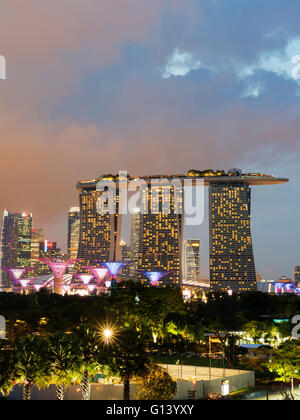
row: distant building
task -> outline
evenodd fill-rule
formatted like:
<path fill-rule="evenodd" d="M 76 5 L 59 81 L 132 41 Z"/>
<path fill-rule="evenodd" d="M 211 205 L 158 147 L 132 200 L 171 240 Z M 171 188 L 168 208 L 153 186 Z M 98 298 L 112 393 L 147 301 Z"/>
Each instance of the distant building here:
<path fill-rule="evenodd" d="M 299 287 L 300 283 L 300 266 L 295 266 L 294 271 L 294 283 L 298 284 Z"/>
<path fill-rule="evenodd" d="M 18 267 L 30 267 L 31 263 L 31 251 L 32 229 L 32 214 L 27 212 L 17 213 L 11 213 L 7 210 L 5 210 L 3 215 L 1 231 L 1 266 L 9 268 Z M 7 273 L 2 272 L 2 286 L 9 289 L 12 285 L 12 281 Z"/>
<path fill-rule="evenodd" d="M 183 261 L 182 278 L 182 284 L 193 282 L 200 282 L 200 241 L 196 239 L 188 239 L 183 241 L 183 250 L 182 257 Z"/>
<path fill-rule="evenodd" d="M 293 283 L 292 279 L 286 276 L 286 275 L 284 275 L 282 276 L 278 279 L 279 284 L 280 283 Z"/>
<path fill-rule="evenodd" d="M 35 267 L 34 271 L 30 271 L 32 276 L 36 276 L 38 275 L 38 271 L 40 252 L 40 243 L 44 241 L 44 230 L 39 228 L 33 228 L 32 231 L 31 252 L 31 267 Z"/>
<path fill-rule="evenodd" d="M 80 208 L 78 207 L 71 207 L 69 212 L 68 215 L 68 257 L 72 259 L 77 258 L 78 252 L 79 239 L 80 231 Z"/>
<path fill-rule="evenodd" d="M 261 281 L 262 281 L 262 277 L 261 274 L 257 273 L 256 276 L 257 283 Z"/>
<path fill-rule="evenodd" d="M 128 246 L 127 245 L 125 241 L 121 241 L 120 245 L 121 251 L 121 258 L 122 262 L 128 263 L 129 265 L 124 267 L 122 270 L 122 276 L 125 277 L 131 277 L 130 264 L 132 260 L 132 255 L 131 248 Z"/>

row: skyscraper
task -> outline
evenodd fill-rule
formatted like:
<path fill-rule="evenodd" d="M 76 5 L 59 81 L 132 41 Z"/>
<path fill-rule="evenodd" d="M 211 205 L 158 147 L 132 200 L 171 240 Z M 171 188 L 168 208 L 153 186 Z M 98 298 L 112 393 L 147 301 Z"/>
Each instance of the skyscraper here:
<path fill-rule="evenodd" d="M 72 259 L 75 258 L 76 260 L 78 253 L 79 240 L 80 228 L 80 208 L 78 207 L 71 207 L 69 212 L 68 215 L 68 257 Z"/>
<path fill-rule="evenodd" d="M 191 282 L 200 282 L 200 241 L 196 239 L 188 239 L 183 241 L 183 269 L 182 280 L 183 284 Z"/>
<path fill-rule="evenodd" d="M 119 194 L 117 189 L 116 194 L 116 214 L 99 214 L 97 207 L 97 201 L 102 192 L 96 191 L 96 182 L 84 182 L 79 182 L 77 187 L 80 192 L 80 235 L 78 253 L 78 257 L 81 261 L 77 262 L 75 271 L 81 273 L 85 271 L 84 267 L 96 265 L 102 262 L 111 261 L 118 261 L 121 259 L 120 248 L 120 238 L 122 217 L 118 213 L 118 208 Z"/>
<path fill-rule="evenodd" d="M 138 276 L 143 284 L 149 284 L 149 279 L 146 279 L 142 273 L 146 271 L 166 271 L 169 273 L 158 281 L 158 286 L 171 285 L 180 285 L 181 281 L 181 257 L 182 233 L 183 225 L 182 214 L 176 214 L 175 207 L 176 187 L 165 186 L 161 185 L 152 185 L 147 189 L 141 191 L 141 200 L 144 204 L 148 203 L 151 210 L 148 214 L 140 213 L 140 239 L 138 265 Z M 164 207 L 165 203 L 164 198 L 165 188 L 170 198 L 169 202 L 170 208 L 169 214 Z"/>
<path fill-rule="evenodd" d="M 35 268 L 36 269 L 30 273 L 34 276 L 38 276 L 38 267 L 40 263 L 39 259 L 40 255 L 40 243 L 44 241 L 44 229 L 34 228 L 32 230 L 31 252 L 31 267 Z"/>
<path fill-rule="evenodd" d="M 295 266 L 294 271 L 294 283 L 298 285 L 299 288 L 300 282 L 300 266 Z"/>
<path fill-rule="evenodd" d="M 26 212 L 13 214 L 6 210 L 5 209 L 3 216 L 1 233 L 2 231 L 1 255 L 2 257 L 1 266 L 9 268 L 16 267 L 30 267 L 31 263 L 31 250 L 32 228 L 32 214 Z M 10 288 L 12 284 L 11 280 L 7 274 L 8 273 L 2 273 L 2 286 L 5 288 Z"/>
<path fill-rule="evenodd" d="M 212 290 L 235 291 L 245 291 L 256 290 L 256 278 L 250 226 L 250 217 L 251 191 L 249 186 L 243 183 L 222 183 L 212 182 L 209 187 L 210 258 L 210 282 Z"/>

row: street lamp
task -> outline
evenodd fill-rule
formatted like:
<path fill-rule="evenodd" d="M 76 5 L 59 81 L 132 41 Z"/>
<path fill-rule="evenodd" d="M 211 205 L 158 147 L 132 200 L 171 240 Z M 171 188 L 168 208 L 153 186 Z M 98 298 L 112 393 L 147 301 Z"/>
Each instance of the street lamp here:
<path fill-rule="evenodd" d="M 101 327 L 100 328 L 100 335 L 101 341 L 105 343 L 106 344 L 112 343 L 115 340 L 116 332 L 112 325 L 105 325 Z"/>

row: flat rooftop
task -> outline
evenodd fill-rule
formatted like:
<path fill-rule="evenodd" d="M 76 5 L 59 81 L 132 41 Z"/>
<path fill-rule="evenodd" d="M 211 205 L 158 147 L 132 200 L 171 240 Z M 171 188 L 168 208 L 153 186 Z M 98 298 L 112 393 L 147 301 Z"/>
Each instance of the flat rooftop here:
<path fill-rule="evenodd" d="M 222 379 L 225 377 L 231 377 L 247 373 L 251 372 L 250 371 L 234 369 L 227 369 L 211 367 L 211 377 L 210 375 L 210 371 L 209 367 L 204 367 L 188 365 L 179 365 L 169 364 L 167 365 L 162 365 L 174 379 L 192 380 L 192 378 L 196 378 L 197 381 L 205 381 L 217 379 Z"/>
<path fill-rule="evenodd" d="M 186 180 L 188 180 L 194 183 L 199 180 L 204 181 L 204 185 L 208 186 L 212 184 L 237 184 L 242 183 L 248 185 L 268 185 L 288 183 L 289 179 L 285 178 L 276 177 L 271 175 L 255 174 L 242 174 L 234 176 L 230 175 L 197 176 L 193 176 L 178 174 L 180 175 L 158 175 L 134 177 L 128 177 L 128 181 L 131 181 L 140 179 L 145 181 L 150 184 L 156 180 L 159 181 L 163 179 L 170 181 L 174 179 L 177 179 L 183 182 Z M 77 184 L 77 189 L 80 190 L 96 189 L 96 185 L 101 179 L 106 180 L 114 181 L 118 183 L 120 179 L 116 176 L 106 177 L 100 177 L 95 179 L 79 181 Z"/>

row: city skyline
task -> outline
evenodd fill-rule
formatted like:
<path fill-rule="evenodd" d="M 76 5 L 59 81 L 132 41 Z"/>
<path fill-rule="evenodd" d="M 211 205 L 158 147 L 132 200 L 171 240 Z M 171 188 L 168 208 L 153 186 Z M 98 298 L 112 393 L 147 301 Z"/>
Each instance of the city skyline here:
<path fill-rule="evenodd" d="M 15 212 L 27 210 L 35 214 L 35 226 L 44 228 L 46 237 L 55 239 L 63 250 L 67 250 L 65 216 L 69 207 L 79 205 L 74 186 L 79 179 L 90 178 L 99 173 L 108 173 L 117 167 L 133 174 L 185 172 L 190 168 L 223 168 L 240 167 L 247 171 L 259 171 L 286 176 L 292 181 L 285 188 L 275 187 L 266 191 L 257 188 L 253 193 L 252 224 L 257 270 L 269 278 L 278 278 L 283 274 L 292 275 L 293 266 L 299 264 L 298 232 L 300 228 L 299 167 L 299 75 L 294 58 L 300 54 L 299 2 L 266 1 L 238 2 L 232 0 L 172 2 L 133 0 L 130 14 L 123 0 L 117 10 L 112 4 L 84 5 L 75 0 L 77 13 L 69 14 L 70 0 L 60 4 L 37 5 L 30 0 L 15 15 L 13 5 L 3 5 L 3 13 L 0 19 L 1 53 L 6 59 L 6 80 L 0 80 L 2 159 L 0 167 L 0 211 L 8 208 Z M 203 243 L 203 261 L 208 259 L 207 237 L 198 231 L 195 236 Z M 12 27 L 19 27 L 12 33 Z"/>

